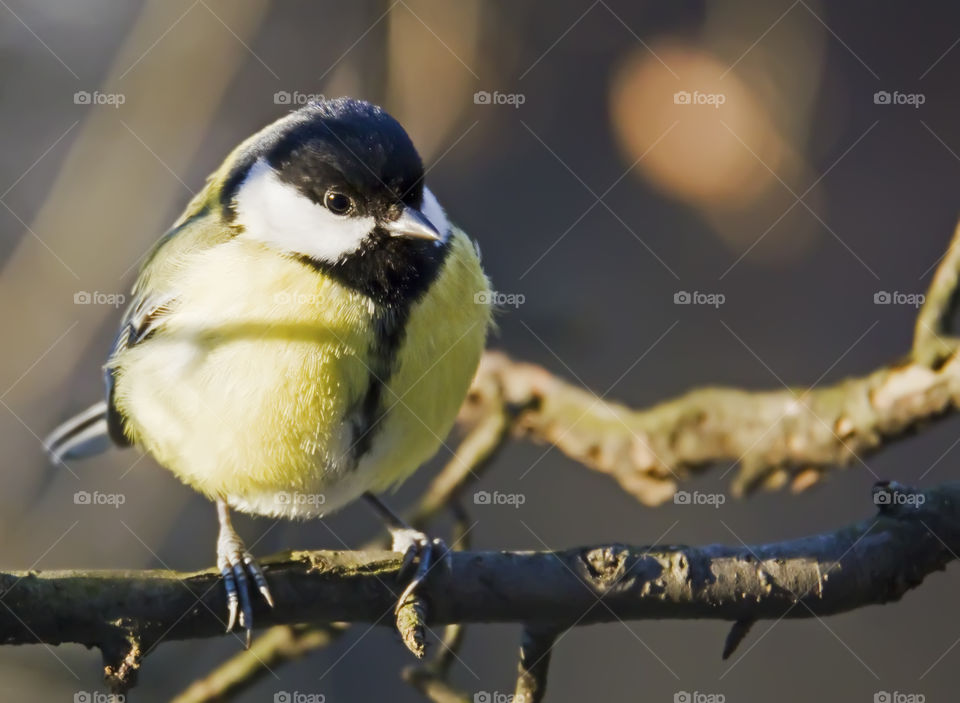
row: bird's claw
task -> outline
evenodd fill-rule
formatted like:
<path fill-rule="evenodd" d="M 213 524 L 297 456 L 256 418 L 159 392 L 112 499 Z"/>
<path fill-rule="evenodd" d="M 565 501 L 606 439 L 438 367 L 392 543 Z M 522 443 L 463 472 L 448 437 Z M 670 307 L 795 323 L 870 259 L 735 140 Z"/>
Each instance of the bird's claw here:
<path fill-rule="evenodd" d="M 219 541 L 218 546 L 218 567 L 221 572 L 226 590 L 228 606 L 228 622 L 225 630 L 230 633 L 238 620 L 241 627 L 246 630 L 246 647 L 250 645 L 253 622 L 253 609 L 248 580 L 252 579 L 264 600 L 273 608 L 274 602 L 261 567 L 237 537 Z"/>
<path fill-rule="evenodd" d="M 452 562 L 449 549 L 442 539 L 436 538 L 432 539 L 422 532 L 411 529 L 400 529 L 392 532 L 393 540 L 393 551 L 402 552 L 404 556 L 399 573 L 401 579 L 410 573 L 411 568 L 416 564 L 416 568 L 409 583 L 401 594 L 395 607 L 396 613 L 425 579 L 431 569 L 438 563 L 442 563 L 448 570 L 451 566 Z"/>

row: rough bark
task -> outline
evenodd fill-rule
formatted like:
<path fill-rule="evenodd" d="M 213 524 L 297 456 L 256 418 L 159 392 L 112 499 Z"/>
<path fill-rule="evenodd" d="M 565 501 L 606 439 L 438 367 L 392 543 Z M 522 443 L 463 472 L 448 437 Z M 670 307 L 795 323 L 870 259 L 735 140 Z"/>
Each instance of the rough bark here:
<path fill-rule="evenodd" d="M 765 545 L 636 547 L 616 544 L 545 552 L 455 552 L 450 570 L 436 568 L 425 585 L 423 597 L 429 602 L 430 624 L 514 622 L 559 627 L 624 620 L 675 618 L 706 618 L 736 621 L 824 616 L 897 599 L 954 558 L 960 547 L 960 483 L 949 483 L 920 493 L 897 485 L 878 488 L 879 510 L 873 517 L 825 534 Z M 0 574 L 4 608 L 0 609 L 0 643 L 13 644 L 73 642 L 103 648 L 115 667 L 137 668 L 140 654 L 161 639 L 168 641 L 223 635 L 226 605 L 218 574 L 214 570 L 192 573 L 157 571 L 18 572 Z M 393 624 L 393 605 L 402 586 L 397 577 L 402 555 L 383 551 L 287 552 L 262 561 L 278 607 L 257 609 L 258 625 L 342 622 Z"/>

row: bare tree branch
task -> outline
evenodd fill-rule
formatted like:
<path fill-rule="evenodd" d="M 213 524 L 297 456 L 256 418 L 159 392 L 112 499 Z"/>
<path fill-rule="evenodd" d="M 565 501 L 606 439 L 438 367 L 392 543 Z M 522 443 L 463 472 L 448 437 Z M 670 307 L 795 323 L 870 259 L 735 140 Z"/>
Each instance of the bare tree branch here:
<path fill-rule="evenodd" d="M 437 569 L 425 585 L 424 596 L 430 604 L 431 624 L 512 622 L 559 627 L 622 620 L 678 618 L 707 618 L 733 621 L 824 616 L 894 600 L 955 558 L 960 545 L 960 483 L 950 483 L 922 492 L 893 485 L 879 488 L 877 516 L 822 535 L 763 545 L 632 547 L 617 544 L 549 552 L 454 552 L 451 570 Z M 0 642 L 11 644 L 73 642 L 98 647 L 124 660 L 137 659 L 157 642 L 223 635 L 225 604 L 218 573 L 212 570 L 194 573 L 159 571 L 20 572 L 0 574 L 6 608 L 0 610 Z M 278 607 L 257 611 L 258 624 L 324 623 L 345 621 L 392 625 L 392 607 L 402 586 L 397 577 L 402 555 L 390 552 L 288 552 L 263 561 Z M 114 676 L 111 682 L 117 690 L 129 684 L 129 680 Z"/>
<path fill-rule="evenodd" d="M 944 337 L 956 297 L 960 262 L 960 227 L 940 264 L 918 316 L 912 355 L 866 374 L 823 387 L 754 392 L 720 387 L 698 389 L 648 409 L 637 410 L 603 399 L 534 365 L 515 361 L 500 352 L 486 353 L 461 416 L 466 424 L 496 408 L 516 408 L 509 430 L 515 435 L 555 446 L 575 461 L 613 477 L 623 489 L 648 506 L 668 501 L 691 472 L 717 463 L 740 464 L 731 487 L 736 496 L 760 487 L 775 489 L 789 484 L 798 491 L 815 484 L 827 470 L 854 463 L 923 424 L 960 408 L 960 348 L 956 339 Z"/>
<path fill-rule="evenodd" d="M 537 365 L 512 360 L 501 352 L 489 351 L 484 356 L 459 420 L 475 429 L 463 446 L 471 460 L 483 465 L 495 455 L 503 435 L 510 433 L 555 446 L 579 463 L 613 476 L 623 488 L 647 505 L 657 505 L 669 499 L 690 472 L 722 461 L 741 465 L 733 480 L 733 492 L 739 495 L 761 486 L 776 489 L 789 483 L 796 491 L 811 487 L 828 469 L 853 463 L 929 421 L 960 409 L 960 340 L 948 336 L 960 280 L 960 224 L 947 251 L 941 259 L 917 317 L 913 347 L 909 356 L 864 375 L 819 388 L 756 392 L 720 387 L 701 388 L 648 409 L 636 410 L 606 400 L 561 379 Z M 455 482 L 455 493 L 462 490 L 464 476 L 448 470 L 446 480 Z M 435 481 L 436 496 L 423 504 L 436 511 L 443 486 Z"/>
<path fill-rule="evenodd" d="M 623 489 L 647 505 L 656 505 L 670 499 L 691 470 L 719 462 L 740 463 L 733 485 L 734 493 L 741 494 L 759 486 L 779 487 L 793 480 L 795 488 L 806 488 L 818 478 L 807 473 L 849 464 L 923 423 L 957 409 L 960 404 L 960 359 L 955 352 L 937 369 L 909 361 L 884 367 L 866 376 L 807 391 L 750 392 L 731 388 L 703 388 L 645 410 L 635 411 L 621 405 L 599 400 L 587 391 L 554 377 L 539 367 L 514 361 L 493 351 L 484 357 L 478 382 L 511 402 L 525 402 L 531 409 L 519 413 L 513 432 L 557 447 L 574 460 L 612 476 Z M 474 402 L 484 402 L 478 392 Z"/>
<path fill-rule="evenodd" d="M 462 509 L 457 499 L 468 482 L 476 480 L 489 465 L 504 443 L 511 414 L 508 408 L 494 407 L 462 437 L 452 457 L 434 479 L 407 520 L 415 528 L 424 529 L 445 510 L 453 510 L 456 520 L 452 544 L 469 549 L 469 538 Z M 324 647 L 336 640 L 346 627 L 333 630 L 326 626 L 296 630 L 288 625 L 278 625 L 259 636 L 250 649 L 240 651 L 179 695 L 173 703 L 205 703 L 239 691 L 251 685 L 278 664 L 304 655 L 307 651 Z M 461 626 L 451 626 L 455 629 L 450 640 L 431 665 L 402 672 L 406 681 L 432 699 L 445 701 L 458 694 L 445 681 L 450 665 L 450 654 L 458 647 L 463 634 Z M 389 540 L 385 538 L 368 544 L 365 548 L 384 548 Z M 287 647 L 292 640 L 298 645 Z"/>

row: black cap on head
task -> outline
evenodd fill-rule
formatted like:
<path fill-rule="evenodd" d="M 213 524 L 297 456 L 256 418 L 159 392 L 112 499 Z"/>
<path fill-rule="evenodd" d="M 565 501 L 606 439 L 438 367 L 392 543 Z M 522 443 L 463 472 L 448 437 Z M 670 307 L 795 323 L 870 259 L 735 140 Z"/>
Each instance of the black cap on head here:
<path fill-rule="evenodd" d="M 383 219 L 396 217 L 404 205 L 420 208 L 423 195 L 423 165 L 414 145 L 401 125 L 380 107 L 367 102 L 350 98 L 338 98 L 308 104 L 277 123 L 263 134 L 242 157 L 221 196 L 221 202 L 228 206 L 235 190 L 252 164 L 259 158 L 265 159 L 283 181 L 294 186 L 309 199 L 321 205 L 331 187 L 347 195 L 354 201 L 357 215 L 371 215 Z"/>
<path fill-rule="evenodd" d="M 424 169 L 418 153 L 403 127 L 380 107 L 351 97 L 313 102 L 275 122 L 245 144 L 234 157 L 219 197 L 225 220 L 236 222 L 237 198 L 255 163 L 264 162 L 279 181 L 342 219 L 343 223 L 366 219 L 373 223 L 368 234 L 334 258 L 313 255 L 302 249 L 293 248 L 288 252 L 384 305 L 406 306 L 425 292 L 434 279 L 448 251 L 447 240 L 420 212 L 424 199 Z M 319 224 L 316 234 L 318 242 L 329 236 L 339 224 Z"/>

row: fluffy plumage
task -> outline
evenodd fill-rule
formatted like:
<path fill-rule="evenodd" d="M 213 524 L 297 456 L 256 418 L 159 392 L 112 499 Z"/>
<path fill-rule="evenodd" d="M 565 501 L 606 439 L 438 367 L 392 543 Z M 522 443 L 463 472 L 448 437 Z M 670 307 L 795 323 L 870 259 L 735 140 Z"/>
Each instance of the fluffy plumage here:
<path fill-rule="evenodd" d="M 137 443 L 190 486 L 235 508 L 261 514 L 306 517 L 326 513 L 370 490 L 380 490 L 406 477 L 437 451 L 452 425 L 480 357 L 490 319 L 488 284 L 472 241 L 449 224 L 436 198 L 424 187 L 421 161 L 404 130 L 380 108 L 351 99 L 312 104 L 287 116 L 248 139 L 228 157 L 149 256 L 134 287 L 134 298 L 106 367 L 108 403 L 100 422 L 118 443 Z M 410 212 L 426 218 L 439 232 L 434 240 L 397 236 L 398 225 Z M 350 199 L 351 212 L 342 216 L 326 209 L 331 191 Z M 296 493 L 322 498 L 291 500 Z"/>
<path fill-rule="evenodd" d="M 203 252 L 203 261 L 181 269 L 178 312 L 147 342 L 122 351 L 110 362 L 116 378 L 116 405 L 127 421 L 128 435 L 188 484 L 210 497 L 225 496 L 232 507 L 262 514 L 309 516 L 331 511 L 369 490 L 379 490 L 407 476 L 438 449 L 454 420 L 482 351 L 490 311 L 474 302 L 474 294 L 487 286 L 472 246 L 462 233 L 454 232 L 450 251 L 433 290 L 412 306 L 394 367 L 383 372 L 385 389 L 377 410 L 388 413 L 378 428 L 359 425 L 354 420 L 371 381 L 371 369 L 378 364 L 370 330 L 375 308 L 369 298 L 323 275 L 304 275 L 304 263 L 279 256 L 264 257 L 261 245 L 238 239 Z M 354 456 L 354 445 L 363 443 L 362 431 L 375 434 L 365 455 Z M 323 502 L 284 500 L 294 492 L 323 495 Z"/>

